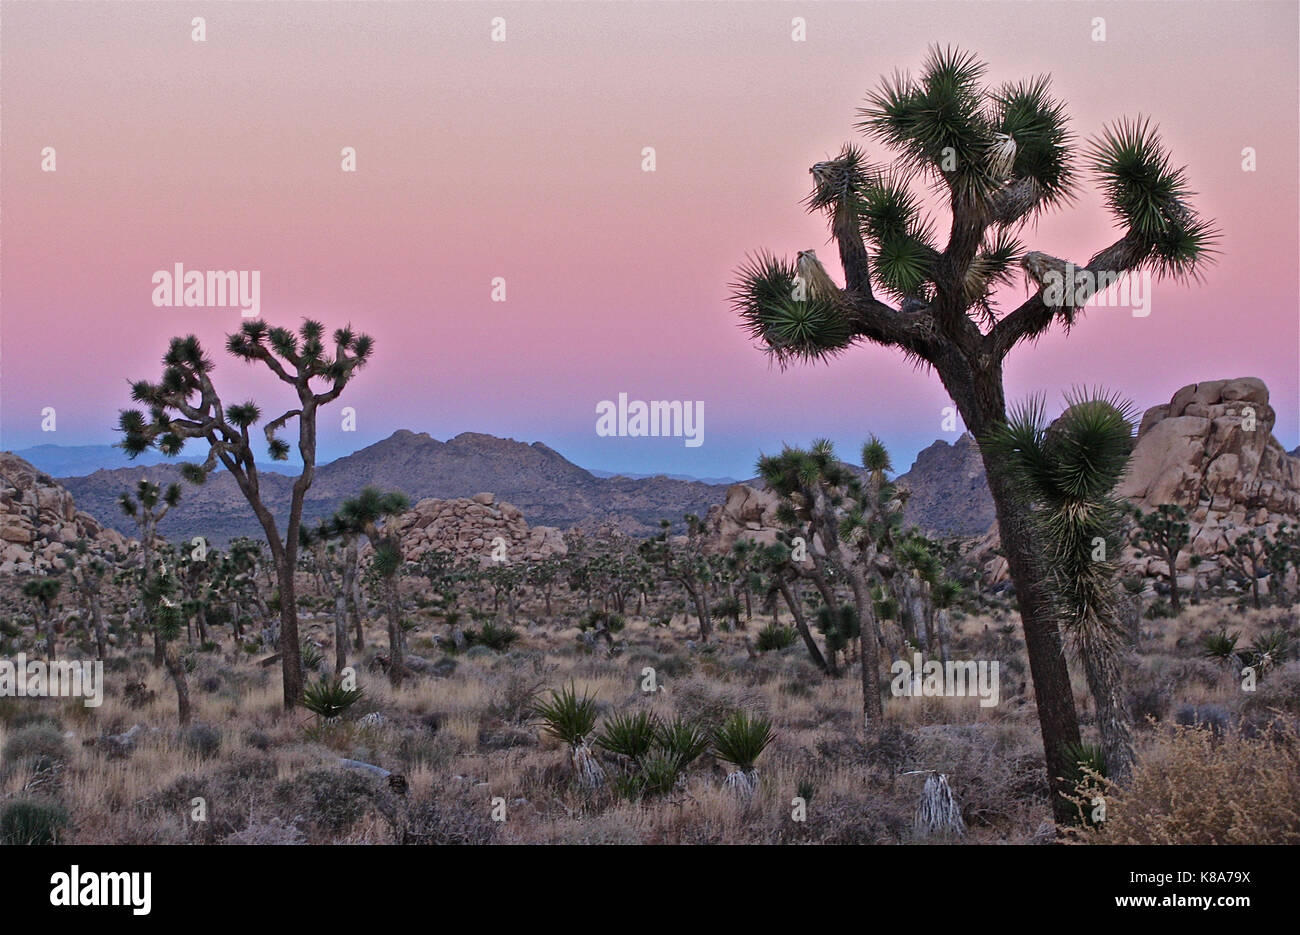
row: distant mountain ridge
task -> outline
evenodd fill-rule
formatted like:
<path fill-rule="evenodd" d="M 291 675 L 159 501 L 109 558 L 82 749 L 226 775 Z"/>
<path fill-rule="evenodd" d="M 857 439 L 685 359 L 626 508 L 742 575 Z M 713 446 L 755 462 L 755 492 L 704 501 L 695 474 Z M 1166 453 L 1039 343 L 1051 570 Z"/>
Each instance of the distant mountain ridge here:
<path fill-rule="evenodd" d="M 666 478 L 597 477 L 540 442 L 529 444 L 478 433 L 463 433 L 443 443 L 423 433 L 400 430 L 388 438 L 319 467 L 303 506 L 308 523 L 332 514 L 342 501 L 368 486 L 404 492 L 413 504 L 423 498 L 454 499 L 488 491 L 519 508 L 531 524 L 565 527 L 609 521 L 630 534 L 642 536 L 658 531 L 660 518 L 679 521 L 686 512 L 702 514 L 725 494 L 725 486 Z M 221 544 L 236 536 L 263 536 L 233 478 L 225 471 L 217 471 L 200 487 L 186 484 L 182 502 L 162 523 L 160 533 L 170 538 L 202 536 Z M 132 532 L 131 521 L 122 515 L 116 500 L 143 475 L 160 484 L 181 480 L 177 464 L 161 464 L 96 471 L 88 475 L 60 478 L 82 509 L 119 532 Z M 262 496 L 283 524 L 287 516 L 292 479 L 283 474 L 260 474 Z"/>

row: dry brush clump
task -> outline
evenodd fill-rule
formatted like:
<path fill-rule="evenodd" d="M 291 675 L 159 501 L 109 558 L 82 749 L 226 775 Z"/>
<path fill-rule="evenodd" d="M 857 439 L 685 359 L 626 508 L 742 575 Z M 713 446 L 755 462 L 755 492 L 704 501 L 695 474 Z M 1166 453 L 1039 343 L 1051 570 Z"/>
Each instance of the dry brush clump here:
<path fill-rule="evenodd" d="M 1139 758 L 1129 782 L 1121 788 L 1090 772 L 1077 804 L 1086 811 L 1099 791 L 1105 802 L 1105 819 L 1100 829 L 1083 836 L 1089 842 L 1119 844 L 1300 844 L 1300 739 L 1293 724 L 1282 724 L 1251 735 L 1234 731 L 1225 732 L 1197 727 L 1176 727 L 1158 737 Z"/>

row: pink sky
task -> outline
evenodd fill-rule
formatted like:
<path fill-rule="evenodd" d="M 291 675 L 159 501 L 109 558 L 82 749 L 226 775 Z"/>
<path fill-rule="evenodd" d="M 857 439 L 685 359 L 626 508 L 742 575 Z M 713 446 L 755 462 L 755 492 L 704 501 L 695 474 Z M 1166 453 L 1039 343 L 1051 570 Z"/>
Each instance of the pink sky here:
<path fill-rule="evenodd" d="M 1297 8 L 1294 3 L 882 4 L 5 3 L 1 27 L 2 203 L 1 447 L 108 442 L 130 378 L 154 378 L 168 337 L 194 331 L 210 345 L 231 399 L 256 392 L 269 413 L 287 399 L 220 351 L 222 336 L 240 325 L 238 309 L 155 309 L 150 278 L 155 269 L 260 269 L 264 317 L 287 325 L 310 313 L 332 327 L 349 321 L 377 338 L 376 356 L 341 401 L 358 409 L 356 434 L 341 433 L 336 415 L 321 416 L 322 455 L 334 457 L 406 427 L 442 438 L 469 430 L 543 441 L 587 467 L 747 477 L 758 451 L 829 435 L 850 450 L 870 431 L 890 442 L 900 466 L 941 433 L 942 388 L 887 349 L 859 348 L 831 365 L 777 372 L 752 348 L 727 307 L 728 282 L 747 251 L 816 249 L 829 261 L 824 224 L 801 209 L 810 166 L 855 137 L 856 109 L 882 73 L 918 66 L 930 42 L 959 44 L 988 60 L 992 82 L 1050 72 L 1081 137 L 1122 115 L 1151 114 L 1192 181 L 1198 206 L 1224 229 L 1223 256 L 1201 287 L 1158 286 L 1149 318 L 1095 309 L 1067 340 L 1058 332 L 1014 353 L 1007 369 L 1009 398 L 1086 383 L 1121 391 L 1146 408 L 1194 381 L 1255 374 L 1269 383 L 1283 443 L 1300 441 L 1300 335 L 1297 328 Z M 618 396 L 705 401 L 705 444 L 689 449 L 678 439 L 597 438 L 595 404 Z M 1031 247 L 1082 261 L 1116 236 L 1095 192 L 1083 187 L 1075 210 L 1046 219 L 1024 237 Z M 359 172 L 340 172 L 341 147 L 357 147 Z M 207 17 L 207 42 L 190 41 L 190 17 Z M 490 18 L 506 17 L 507 42 L 489 41 Z M 489 301 L 492 277 L 506 277 L 508 302 Z M 808 41 L 791 42 L 790 18 L 807 18 Z M 58 172 L 40 172 L 42 147 L 56 147 Z M 1092 16 L 1106 16 L 1107 41 L 1090 41 Z M 657 172 L 641 172 L 641 147 L 656 147 Z M 1257 149 L 1258 172 L 1242 172 L 1241 149 Z M 44 406 L 56 407 L 57 432 L 40 431 Z"/>

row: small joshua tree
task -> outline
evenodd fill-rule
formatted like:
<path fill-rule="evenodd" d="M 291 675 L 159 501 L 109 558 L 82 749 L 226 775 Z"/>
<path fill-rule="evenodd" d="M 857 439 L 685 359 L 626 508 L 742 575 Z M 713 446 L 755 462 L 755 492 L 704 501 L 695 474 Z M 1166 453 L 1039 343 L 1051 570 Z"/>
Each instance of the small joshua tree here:
<path fill-rule="evenodd" d="M 105 660 L 107 652 L 107 630 L 103 607 L 102 592 L 104 580 L 110 574 L 110 567 L 103 557 L 92 553 L 86 540 L 78 539 L 70 551 L 64 553 L 63 560 L 68 568 L 75 586 L 86 606 L 92 624 L 96 646 L 96 652 L 98 660 Z"/>
<path fill-rule="evenodd" d="M 1259 609 L 1261 605 L 1259 580 L 1261 575 L 1268 566 L 1268 543 L 1252 529 L 1239 534 L 1222 553 L 1222 557 L 1237 579 L 1249 587 L 1254 608 Z M 1278 579 L 1273 579 L 1272 583 L 1275 587 Z"/>
<path fill-rule="evenodd" d="M 980 443 L 1000 458 L 1019 483 L 1021 494 L 1032 508 L 1040 541 L 1047 544 L 1052 574 L 1052 592 L 1061 625 L 1083 666 L 1096 707 L 1109 776 L 1120 781 L 1128 776 L 1133 760 L 1131 721 L 1121 690 L 1119 658 L 1128 637 L 1118 615 L 1117 557 L 1124 509 L 1112 494 L 1129 462 L 1133 414 L 1131 405 L 1111 397 L 1067 395 L 1068 409 L 1048 427 L 1040 398 L 1013 412 L 1006 424 L 985 437 Z"/>
<path fill-rule="evenodd" d="M 153 561 L 158 539 L 158 526 L 168 513 L 179 504 L 182 496 L 181 486 L 175 482 L 170 484 L 164 489 L 144 477 L 138 481 L 134 497 L 130 492 L 123 492 L 118 499 L 119 506 L 125 516 L 135 521 L 140 533 L 142 561 L 141 566 L 141 588 L 146 587 L 153 572 Z M 155 627 L 153 664 L 157 667 L 163 665 L 163 646 L 159 631 Z"/>
<path fill-rule="evenodd" d="M 191 483 L 201 483 L 219 466 L 228 470 L 261 523 L 274 560 L 280 596 L 280 644 L 284 708 L 291 711 L 301 698 L 303 685 L 295 581 L 304 498 L 315 476 L 318 410 L 338 398 L 355 373 L 370 357 L 374 342 L 367 336 L 342 327 L 334 332 L 332 350 L 327 348 L 322 324 L 307 319 L 296 332 L 257 320 L 248 322 L 225 342 L 228 352 L 247 363 L 260 363 L 294 392 L 297 404 L 262 426 L 271 460 L 286 461 L 291 447 L 278 434 L 291 419 L 298 423 L 298 451 L 304 466 L 293 484 L 287 521 L 283 533 L 261 493 L 259 469 L 250 432 L 262 419 L 262 410 L 252 401 L 236 404 L 223 400 L 211 378 L 214 367 L 196 336 L 173 338 L 163 359 L 163 375 L 157 384 L 141 380 L 132 384 L 132 398 L 148 410 L 126 409 L 120 415 L 121 445 L 131 458 L 155 447 L 167 456 L 180 456 L 187 441 L 195 438 L 209 447 L 204 463 L 182 465 L 182 473 Z"/>
<path fill-rule="evenodd" d="M 1136 522 L 1131 535 L 1140 555 L 1151 554 L 1164 562 L 1167 569 L 1165 575 L 1169 589 L 1171 609 L 1176 616 L 1181 610 L 1180 593 L 1177 581 L 1176 565 L 1179 557 L 1188 544 L 1190 528 L 1186 511 L 1182 506 L 1174 504 L 1161 504 L 1154 510 L 1143 514 L 1138 507 L 1133 507 L 1133 516 Z"/>
<path fill-rule="evenodd" d="M 335 522 L 338 527 L 358 531 L 366 536 L 372 547 L 372 569 L 381 582 L 388 625 L 390 659 L 388 671 L 390 682 L 394 685 L 400 684 L 406 674 L 405 659 L 405 633 L 398 579 L 404 563 L 399 531 L 393 519 L 410 507 L 407 497 L 400 493 L 385 493 L 367 486 L 358 497 L 345 500 L 337 512 Z"/>
<path fill-rule="evenodd" d="M 694 513 L 684 516 L 687 530 L 684 540 L 676 541 L 670 536 L 671 522 L 661 519 L 661 533 L 639 546 L 642 556 L 660 571 L 665 578 L 681 585 L 695 606 L 699 623 L 701 641 L 707 643 L 712 635 L 712 610 L 710 604 L 710 589 L 715 579 L 715 572 L 705 552 L 704 529 L 702 521 Z"/>
<path fill-rule="evenodd" d="M 36 610 L 41 629 L 45 635 L 47 659 L 55 659 L 55 651 L 54 604 L 61 589 L 61 582 L 55 578 L 41 578 L 27 581 L 23 584 L 22 593 L 31 600 Z"/>

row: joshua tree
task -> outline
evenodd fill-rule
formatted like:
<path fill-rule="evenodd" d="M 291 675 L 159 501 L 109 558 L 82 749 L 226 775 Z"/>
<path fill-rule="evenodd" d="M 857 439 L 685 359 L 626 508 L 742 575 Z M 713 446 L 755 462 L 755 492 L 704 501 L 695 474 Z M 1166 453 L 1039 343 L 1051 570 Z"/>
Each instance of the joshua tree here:
<path fill-rule="evenodd" d="M 759 549 L 755 560 L 766 574 L 765 581 L 775 612 L 775 598 L 778 594 L 790 609 L 798 634 L 802 638 L 811 660 L 823 673 L 831 674 L 831 668 L 810 630 L 797 589 L 799 572 L 794 563 L 788 535 L 783 535 L 779 541 Z"/>
<path fill-rule="evenodd" d="M 1216 231 L 1193 211 L 1184 169 L 1175 167 L 1151 122 L 1123 120 L 1104 130 L 1086 151 L 1086 163 L 1123 231 L 1119 239 L 1076 268 L 1040 252 L 1026 252 L 1015 234 L 1026 221 L 1069 202 L 1076 185 L 1076 155 L 1063 104 L 1052 98 L 1046 76 L 988 90 L 981 82 L 986 67 L 969 53 L 933 49 L 919 79 L 898 75 L 869 96 L 859 128 L 894 152 L 895 163 L 886 169 L 872 167 L 860 148 L 847 145 L 838 158 L 814 165 L 809 209 L 827 214 L 846 280 L 838 286 L 809 250 L 796 263 L 760 253 L 741 270 L 733 302 L 751 334 L 783 365 L 797 360 L 825 361 L 863 340 L 899 350 L 910 360 L 933 368 L 972 434 L 980 438 L 1006 418 L 1003 362 L 1014 346 L 1039 338 L 1057 322 L 1067 328 L 1080 322 L 1083 302 L 1102 284 L 1130 271 L 1182 278 L 1195 275 L 1213 251 Z M 1078 742 L 1078 726 L 1060 635 L 1050 606 L 1049 575 L 1030 515 L 997 457 L 982 454 L 1021 614 L 1050 777 L 1064 776 L 1070 767 L 1065 745 Z M 943 195 L 951 219 L 947 244 L 940 245 L 911 185 L 919 177 Z M 1013 310 L 1000 315 L 991 290 L 1011 279 L 1018 263 L 1033 294 Z M 1070 802 L 1054 795 L 1054 811 L 1069 820 Z"/>
<path fill-rule="evenodd" d="M 898 502 L 885 476 L 891 467 L 887 450 L 874 436 L 862 448 L 862 463 L 868 474 L 864 484 L 837 460 L 829 440 L 817 440 L 808 451 L 788 447 L 779 455 L 760 458 L 757 471 L 771 489 L 782 498 L 777 517 L 803 530 L 817 585 L 826 602 L 824 624 L 832 669 L 835 663 L 832 642 L 843 636 L 857 636 L 862 670 L 864 728 L 870 736 L 879 732 L 883 713 L 880 691 L 879 659 L 880 631 L 870 584 L 880 579 L 880 568 L 899 519 Z M 846 578 L 852 593 L 857 622 L 844 621 L 831 588 L 826 587 L 826 577 L 831 569 Z"/>
<path fill-rule="evenodd" d="M 37 612 L 38 619 L 46 641 L 46 657 L 51 660 L 55 658 L 54 604 L 61 589 L 61 582 L 55 578 L 41 578 L 27 581 L 23 584 L 22 593 L 31 600 Z"/>
<path fill-rule="evenodd" d="M 119 423 L 124 450 L 132 457 L 155 447 L 170 457 L 180 455 L 188 439 L 199 439 L 209 447 L 202 465 L 182 464 L 182 473 L 191 483 L 202 483 L 219 465 L 229 471 L 262 525 L 275 563 L 280 599 L 280 642 L 284 709 L 291 710 L 300 701 L 303 688 L 294 579 L 304 499 L 315 475 L 317 410 L 338 398 L 358 368 L 369 359 L 373 345 L 370 338 L 344 327 L 333 332 L 333 353 L 326 349 L 323 325 L 307 319 L 296 333 L 255 319 L 227 338 L 227 351 L 242 361 L 262 363 L 276 378 L 293 388 L 298 403 L 262 427 L 271 459 L 286 460 L 291 446 L 277 435 L 292 418 L 298 421 L 298 451 L 304 466 L 293 484 L 284 534 L 263 497 L 250 432 L 263 415 L 255 402 L 226 405 L 211 379 L 213 365 L 196 337 L 173 338 L 163 359 L 164 371 L 160 382 L 138 381 L 132 384 L 132 399 L 148 407 L 148 415 L 136 408 L 121 412 Z M 313 384 L 326 385 L 319 393 Z"/>
<path fill-rule="evenodd" d="M 300 528 L 300 542 L 305 556 L 309 556 L 313 568 L 320 576 L 334 601 L 335 675 L 340 674 L 347 665 L 348 621 L 348 596 L 345 578 L 346 571 L 335 566 L 341 564 L 337 544 L 331 540 L 342 531 L 342 523 L 321 521 L 315 529 Z M 346 556 L 342 556 L 343 562 L 347 561 Z"/>
<path fill-rule="evenodd" d="M 1288 569 L 1300 567 L 1300 528 L 1292 526 L 1285 521 L 1280 523 L 1271 542 L 1266 542 L 1270 595 L 1280 604 L 1287 604 L 1287 590 L 1286 581 Z"/>
<path fill-rule="evenodd" d="M 358 531 L 366 536 L 372 547 L 372 569 L 381 581 L 388 624 L 389 650 L 389 678 L 393 685 L 399 685 L 406 674 L 404 656 L 404 631 L 398 580 L 404 562 L 399 531 L 392 519 L 409 508 L 408 498 L 399 492 L 385 493 L 367 486 L 358 497 L 344 501 L 336 515 L 338 524 L 344 528 Z"/>
<path fill-rule="evenodd" d="M 1068 409 L 1047 427 L 1041 399 L 1034 399 L 1013 413 L 1007 424 L 984 438 L 980 444 L 997 455 L 1017 482 L 1017 488 L 1035 517 L 1039 540 L 1047 545 L 1052 593 L 1059 620 L 1084 668 L 1097 713 L 1108 777 L 1120 781 L 1128 776 L 1133 760 L 1131 721 L 1121 690 L 1119 658 L 1128 636 L 1119 618 L 1116 556 L 1120 548 L 1124 508 L 1111 494 L 1128 464 L 1131 449 L 1132 409 L 1126 402 L 1100 396 L 1067 395 Z"/>
<path fill-rule="evenodd" d="M 671 522 L 661 519 L 661 533 L 640 546 L 641 553 L 650 563 L 659 567 L 664 577 L 681 584 L 695 607 L 699 623 L 701 641 L 707 643 L 712 636 L 712 614 L 709 597 L 709 592 L 715 576 L 713 568 L 704 552 L 703 524 L 697 515 L 688 514 L 684 517 L 688 533 L 680 542 L 670 538 Z"/>
<path fill-rule="evenodd" d="M 1251 593 L 1253 607 L 1258 610 L 1261 606 L 1259 580 L 1268 565 L 1268 543 L 1251 529 L 1240 533 L 1222 553 L 1223 559 L 1239 581 L 1248 584 Z"/>
<path fill-rule="evenodd" d="M 91 553 L 87 542 L 83 539 L 78 539 L 70 551 L 64 553 L 63 559 L 70 572 L 73 581 L 85 604 L 93 627 L 97 658 L 104 661 L 107 653 L 107 632 L 102 599 L 102 584 L 110 570 L 109 565 L 99 556 Z"/>
<path fill-rule="evenodd" d="M 187 670 L 175 644 L 184 624 L 184 614 L 181 605 L 176 599 L 178 588 L 173 569 L 168 567 L 166 563 L 160 563 L 149 571 L 142 592 L 147 618 L 154 628 L 163 651 L 164 664 L 177 693 L 179 726 L 185 727 L 191 721 L 191 707 L 188 688 Z"/>
<path fill-rule="evenodd" d="M 171 482 L 163 492 L 160 486 L 143 477 L 138 481 L 134 498 L 129 492 L 121 493 L 118 502 L 124 515 L 135 521 L 140 533 L 142 560 L 141 587 L 145 586 L 152 572 L 152 563 L 157 544 L 157 527 L 168 512 L 180 502 L 182 491 L 179 484 Z M 157 667 L 163 664 L 163 650 L 161 637 L 155 627 L 153 664 Z"/>
<path fill-rule="evenodd" d="M 1185 508 L 1175 504 L 1160 504 L 1156 509 L 1145 514 L 1137 507 L 1132 507 L 1132 514 L 1136 522 L 1131 532 L 1132 541 L 1138 548 L 1138 555 L 1153 554 L 1167 565 L 1165 576 L 1169 587 L 1170 607 L 1176 616 L 1181 610 L 1180 592 L 1178 587 L 1176 566 L 1179 556 L 1189 543 L 1189 525 Z"/>

